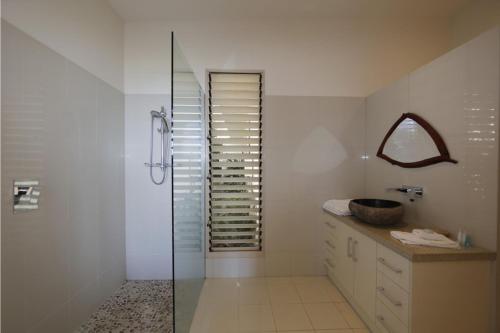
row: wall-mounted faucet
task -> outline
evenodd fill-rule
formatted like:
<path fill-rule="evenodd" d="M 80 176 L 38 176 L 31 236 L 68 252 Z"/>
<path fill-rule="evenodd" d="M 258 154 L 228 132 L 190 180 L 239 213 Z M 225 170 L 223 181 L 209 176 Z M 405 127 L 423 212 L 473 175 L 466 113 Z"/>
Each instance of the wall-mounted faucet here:
<path fill-rule="evenodd" d="M 397 191 L 403 193 L 407 196 L 409 197 L 410 201 L 413 201 L 412 202 L 417 198 L 422 198 L 423 196 L 423 187 L 419 186 L 414 186 L 402 185 L 401 187 L 397 188 L 388 188 L 385 190 L 390 191 Z"/>

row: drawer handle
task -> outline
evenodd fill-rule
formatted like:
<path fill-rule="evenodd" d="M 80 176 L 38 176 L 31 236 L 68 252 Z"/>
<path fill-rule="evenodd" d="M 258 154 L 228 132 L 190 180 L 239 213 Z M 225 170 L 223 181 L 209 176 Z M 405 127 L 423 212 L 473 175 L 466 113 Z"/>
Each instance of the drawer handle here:
<path fill-rule="evenodd" d="M 378 314 L 377 319 L 385 330 L 390 333 L 392 333 L 392 330 L 388 328 L 388 327 L 386 323 L 385 318 L 381 315 L 379 315 Z"/>
<path fill-rule="evenodd" d="M 326 240 L 325 243 L 327 246 L 333 249 L 337 248 L 334 246 L 336 245 L 334 245 L 328 240 Z"/>
<path fill-rule="evenodd" d="M 401 274 L 402 272 L 402 270 L 391 265 L 392 264 L 387 263 L 385 259 L 380 257 L 377 260 L 382 264 L 391 270 L 398 274 Z"/>
<path fill-rule="evenodd" d="M 324 223 L 330 228 L 332 229 L 336 229 L 336 226 L 332 224 L 331 224 L 328 222 Z"/>
<path fill-rule="evenodd" d="M 325 260 L 325 261 L 327 265 L 331 267 L 333 270 L 335 267 L 335 265 L 331 263 L 332 262 L 328 259 Z"/>
<path fill-rule="evenodd" d="M 353 243 L 352 254 L 352 258 L 354 262 L 357 262 L 358 260 L 357 256 L 357 252 L 356 248 L 357 250 L 358 241 L 356 240 L 355 239 Z"/>
<path fill-rule="evenodd" d="M 347 256 L 350 258 L 352 258 L 351 245 L 352 241 L 352 237 L 348 237 L 347 248 Z"/>
<path fill-rule="evenodd" d="M 388 300 L 395 306 L 399 306 L 398 307 L 402 306 L 402 302 L 394 300 L 394 299 L 385 292 L 385 288 L 381 287 L 377 287 L 377 289 L 380 293 L 383 296 Z"/>

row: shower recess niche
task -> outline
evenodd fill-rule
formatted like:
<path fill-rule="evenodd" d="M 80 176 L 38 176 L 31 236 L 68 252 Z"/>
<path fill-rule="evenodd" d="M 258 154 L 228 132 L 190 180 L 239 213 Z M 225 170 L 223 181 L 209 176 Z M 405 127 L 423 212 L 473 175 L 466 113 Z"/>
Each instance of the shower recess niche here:
<path fill-rule="evenodd" d="M 413 113 L 404 113 L 391 127 L 385 136 L 377 152 L 377 156 L 395 165 L 405 168 L 418 168 L 435 164 L 442 162 L 459 163 L 452 158 L 443 139 L 433 126 L 423 118 Z"/>

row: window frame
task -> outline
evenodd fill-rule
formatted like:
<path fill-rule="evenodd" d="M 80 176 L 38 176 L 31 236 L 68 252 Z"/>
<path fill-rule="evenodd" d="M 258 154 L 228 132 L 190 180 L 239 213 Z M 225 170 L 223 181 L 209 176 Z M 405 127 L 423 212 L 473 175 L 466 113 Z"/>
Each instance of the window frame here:
<path fill-rule="evenodd" d="M 215 258 L 244 258 L 263 257 L 265 251 L 266 245 L 265 219 L 265 212 L 264 199 L 265 195 L 264 184 L 264 166 L 265 162 L 264 151 L 264 120 L 265 98 L 265 74 L 264 70 L 231 70 L 207 69 L 205 72 L 205 99 L 204 103 L 205 111 L 205 134 L 206 132 L 205 156 L 206 160 L 205 165 L 205 247 L 206 258 L 214 259 Z M 261 123 L 261 162 L 261 217 L 260 221 L 261 225 L 261 237 L 260 250 L 256 250 L 210 251 L 210 181 L 209 177 L 210 169 L 210 140 L 209 142 L 210 126 L 209 118 L 210 112 L 210 74 L 259 74 L 261 77 L 260 101 Z"/>

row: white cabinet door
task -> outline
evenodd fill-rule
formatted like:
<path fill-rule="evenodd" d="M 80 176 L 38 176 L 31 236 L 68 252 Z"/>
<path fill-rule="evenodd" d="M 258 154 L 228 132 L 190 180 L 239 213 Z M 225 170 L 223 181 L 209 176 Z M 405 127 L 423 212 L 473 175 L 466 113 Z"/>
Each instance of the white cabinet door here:
<path fill-rule="evenodd" d="M 375 320 L 376 281 L 376 274 L 377 270 L 376 265 L 376 242 L 373 240 L 353 230 L 353 261 L 355 262 L 354 283 L 354 299 L 358 306 L 368 315 L 370 319 Z"/>
<path fill-rule="evenodd" d="M 348 227 L 343 224 L 338 224 L 338 250 L 336 274 L 335 274 L 338 281 L 341 285 L 345 292 L 352 296 L 354 288 L 354 262 L 351 254 L 354 243 L 354 237 L 353 239 L 352 229 Z"/>

